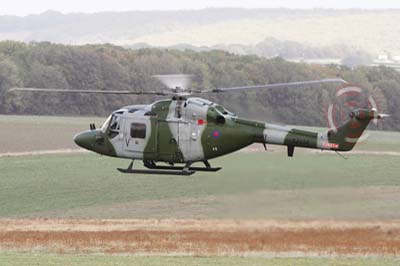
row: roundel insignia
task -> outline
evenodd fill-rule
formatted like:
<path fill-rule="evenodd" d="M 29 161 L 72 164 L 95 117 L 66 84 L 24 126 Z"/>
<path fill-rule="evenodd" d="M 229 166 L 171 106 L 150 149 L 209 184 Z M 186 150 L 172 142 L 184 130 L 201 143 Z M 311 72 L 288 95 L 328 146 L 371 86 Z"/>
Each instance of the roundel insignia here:
<path fill-rule="evenodd" d="M 212 132 L 212 136 L 215 138 L 219 138 L 220 136 L 220 131 L 219 130 L 215 130 Z"/>

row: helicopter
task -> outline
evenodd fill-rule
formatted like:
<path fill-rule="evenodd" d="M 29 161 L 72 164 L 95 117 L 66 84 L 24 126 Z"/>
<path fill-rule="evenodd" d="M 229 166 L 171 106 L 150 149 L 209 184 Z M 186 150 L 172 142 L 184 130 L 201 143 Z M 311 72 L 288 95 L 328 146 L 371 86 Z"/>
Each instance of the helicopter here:
<path fill-rule="evenodd" d="M 344 152 L 352 150 L 364 131 L 372 120 L 381 119 L 389 115 L 378 113 L 376 109 L 357 109 L 350 112 L 347 122 L 337 128 L 329 129 L 322 133 L 299 129 L 292 127 L 250 120 L 242 118 L 218 104 L 196 96 L 200 94 L 224 93 L 247 90 L 262 90 L 309 86 L 332 83 L 343 84 L 350 84 L 344 80 L 339 78 L 249 86 L 222 88 L 207 90 L 198 90 L 188 89 L 192 75 L 159 75 L 154 76 L 166 86 L 169 90 L 140 92 L 129 91 L 87 90 L 73 90 L 30 88 L 13 88 L 9 91 L 20 92 L 46 92 L 132 95 L 159 95 L 171 97 L 146 105 L 134 105 L 123 107 L 112 112 L 100 128 L 96 129 L 95 124 L 90 124 L 90 129 L 75 135 L 74 141 L 78 146 L 102 155 L 132 160 L 127 168 L 118 168 L 119 172 L 133 174 L 182 175 L 189 176 L 198 171 L 213 172 L 219 171 L 222 167 L 211 167 L 209 160 L 237 151 L 255 143 L 261 143 L 267 150 L 267 144 L 283 145 L 287 147 L 287 155 L 293 158 L 295 147 Z M 136 169 L 133 163 L 138 160 L 143 161 L 144 169 Z M 202 163 L 205 167 L 194 167 L 193 163 Z"/>

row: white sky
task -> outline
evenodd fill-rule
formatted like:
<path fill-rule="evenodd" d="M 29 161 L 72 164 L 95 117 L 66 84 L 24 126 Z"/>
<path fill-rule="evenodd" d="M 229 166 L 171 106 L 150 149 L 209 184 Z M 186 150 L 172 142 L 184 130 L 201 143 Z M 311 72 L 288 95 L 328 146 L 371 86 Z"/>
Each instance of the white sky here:
<path fill-rule="evenodd" d="M 3 0 L 0 6 L 0 15 L 15 15 L 24 16 L 28 14 L 35 14 L 50 10 L 60 11 L 64 13 L 79 12 L 91 13 L 102 11 L 120 11 L 143 10 L 166 10 L 189 9 L 200 9 L 208 7 L 233 7 L 256 8 L 276 8 L 280 7 L 309 9 L 310 8 L 334 8 L 338 9 L 353 8 L 375 9 L 400 8 L 400 0 L 194 0 L 101 0 L 10 0 Z"/>

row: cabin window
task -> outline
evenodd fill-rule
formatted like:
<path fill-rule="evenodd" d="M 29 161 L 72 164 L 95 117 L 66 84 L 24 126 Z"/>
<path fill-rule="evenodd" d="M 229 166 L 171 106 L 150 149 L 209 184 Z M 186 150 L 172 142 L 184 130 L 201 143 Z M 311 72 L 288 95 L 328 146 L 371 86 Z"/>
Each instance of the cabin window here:
<path fill-rule="evenodd" d="M 144 139 L 146 136 L 146 125 L 141 123 L 132 123 L 131 126 L 131 138 L 140 138 Z"/>

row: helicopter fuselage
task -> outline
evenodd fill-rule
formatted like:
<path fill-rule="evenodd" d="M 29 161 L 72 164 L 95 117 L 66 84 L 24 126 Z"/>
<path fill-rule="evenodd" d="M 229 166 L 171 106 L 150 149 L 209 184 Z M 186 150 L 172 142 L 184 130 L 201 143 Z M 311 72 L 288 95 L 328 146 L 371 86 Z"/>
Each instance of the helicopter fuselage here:
<path fill-rule="evenodd" d="M 172 164 L 194 162 L 203 162 L 241 149 L 254 143 L 286 145 L 288 149 L 288 155 L 293 156 L 294 147 L 302 147 L 326 150 L 348 151 L 352 149 L 358 138 L 367 126 L 370 120 L 374 118 L 374 113 L 363 109 L 363 117 L 351 117 L 349 123 L 335 131 L 330 130 L 321 133 L 308 131 L 282 126 L 242 119 L 230 112 L 220 105 L 201 98 L 191 98 L 175 97 L 172 99 L 162 100 L 149 105 L 138 105 L 125 107 L 112 113 L 100 129 L 93 129 L 80 133 L 74 139 L 79 146 L 103 155 L 152 162 L 164 162 Z M 357 136 L 354 143 L 345 139 L 348 135 Z M 358 127 L 351 126 L 353 122 L 358 122 Z"/>
<path fill-rule="evenodd" d="M 117 168 L 121 173 L 146 174 L 165 174 L 190 175 L 198 171 L 216 172 L 222 168 L 212 168 L 208 160 L 234 152 L 254 143 L 262 143 L 266 149 L 266 144 L 287 145 L 287 155 L 293 158 L 295 146 L 314 149 L 340 151 L 348 151 L 352 150 L 371 121 L 386 118 L 388 114 L 379 114 L 376 108 L 368 109 L 358 109 L 350 112 L 348 120 L 342 125 L 337 128 L 328 129 L 323 132 L 315 132 L 307 130 L 244 119 L 240 118 L 227 110 L 222 106 L 207 100 L 194 97 L 184 98 L 193 94 L 218 94 L 241 91 L 275 89 L 337 83 L 344 84 L 343 90 L 354 89 L 354 86 L 339 78 L 245 86 L 225 88 L 203 89 L 189 89 L 191 75 L 159 75 L 154 76 L 171 91 L 163 91 L 104 90 L 72 90 L 36 88 L 13 88 L 8 92 L 43 92 L 130 95 L 171 95 L 172 99 L 161 100 L 149 105 L 135 105 L 122 108 L 112 113 L 100 129 L 96 129 L 92 123 L 89 130 L 78 134 L 73 138 L 77 145 L 100 154 L 114 157 L 132 159 L 127 169 Z M 135 160 L 143 160 L 144 166 L 150 170 L 134 169 L 133 164 Z M 203 162 L 206 167 L 191 167 L 194 162 Z M 156 162 L 168 162 L 171 166 L 159 166 Z M 177 163 L 185 163 L 184 167 L 173 165 Z"/>

